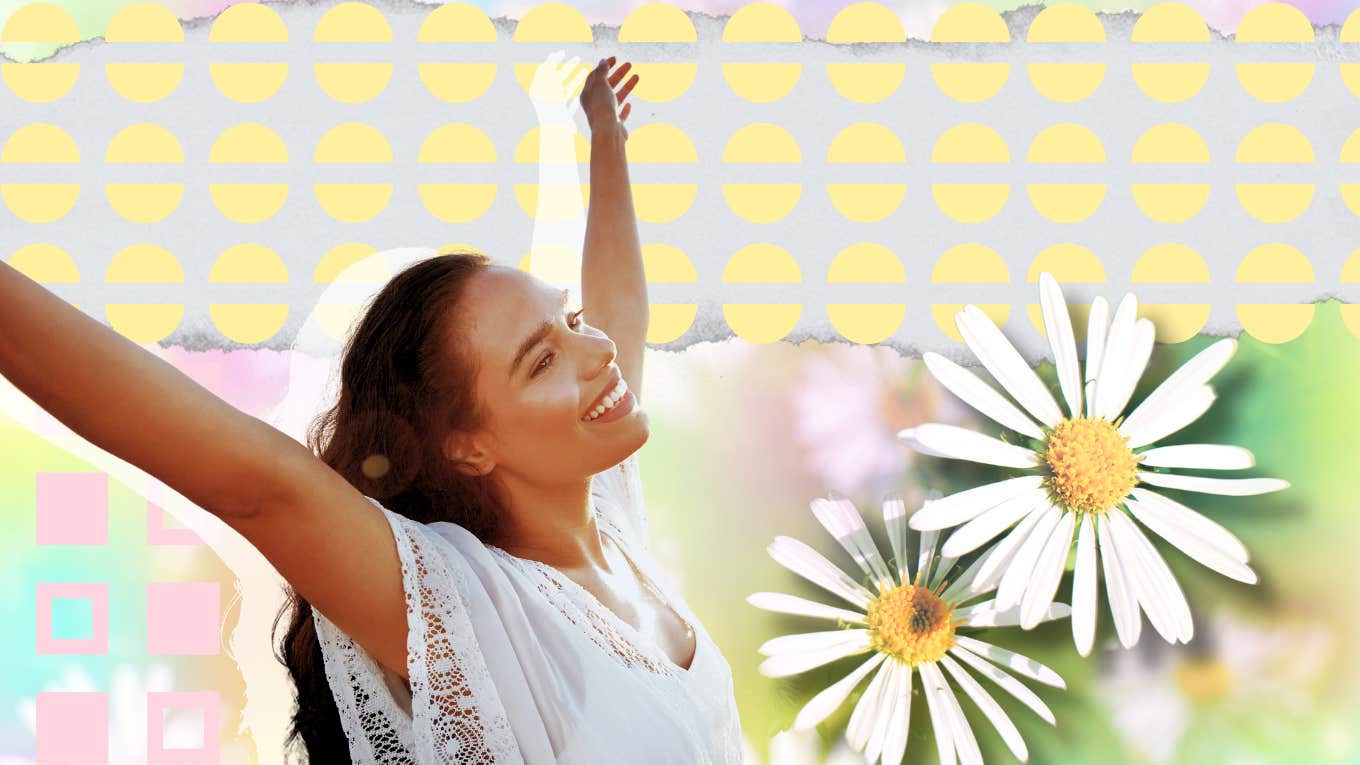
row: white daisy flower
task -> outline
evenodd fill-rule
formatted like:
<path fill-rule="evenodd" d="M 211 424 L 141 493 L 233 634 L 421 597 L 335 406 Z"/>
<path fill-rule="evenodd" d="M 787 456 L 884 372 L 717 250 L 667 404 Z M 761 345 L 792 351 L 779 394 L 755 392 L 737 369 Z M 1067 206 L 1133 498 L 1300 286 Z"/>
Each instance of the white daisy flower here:
<path fill-rule="evenodd" d="M 1170 569 L 1138 525 L 1142 524 L 1206 567 L 1245 583 L 1256 583 L 1244 544 L 1219 524 L 1148 486 L 1239 496 L 1287 489 L 1289 482 L 1273 478 L 1224 479 L 1149 471 L 1144 468 L 1242 469 L 1254 466 L 1254 456 L 1242 447 L 1212 444 L 1187 444 L 1143 449 L 1192 423 L 1207 410 L 1216 397 L 1207 381 L 1225 365 L 1237 347 L 1235 339 L 1223 338 L 1188 360 L 1127 415 L 1122 415 L 1150 357 L 1155 335 L 1152 321 L 1137 318 L 1137 297 L 1126 293 L 1110 321 L 1107 301 L 1097 296 L 1090 309 L 1084 371 L 1079 367 L 1071 321 L 1057 281 L 1047 272 L 1039 277 L 1043 320 L 1068 413 L 1066 418 L 1050 391 L 986 314 L 972 304 L 956 314 L 956 325 L 970 349 L 1021 409 L 966 369 L 933 352 L 922 356 L 930 371 L 949 390 L 992 420 L 1039 443 L 1032 449 L 967 429 L 934 422 L 898 432 L 899 437 L 918 452 L 1035 472 L 960 492 L 926 504 L 910 521 L 918 531 L 960 527 L 944 546 L 943 555 L 957 557 L 978 549 L 1014 526 L 985 556 L 975 587 L 995 586 L 1000 610 L 1020 606 L 1020 626 L 1029 630 L 1049 611 L 1075 537 L 1076 551 L 1071 622 L 1078 653 L 1089 655 L 1095 636 L 1098 567 L 1103 570 L 1106 592 L 1120 642 L 1129 648 L 1139 640 L 1142 609 L 1165 640 L 1187 642 L 1194 635 L 1190 609 Z"/>
<path fill-rule="evenodd" d="M 815 695 L 798 713 L 791 730 L 809 730 L 828 717 L 871 671 L 874 675 L 847 721 L 846 741 L 869 762 L 898 765 L 905 754 L 911 714 L 914 678 L 919 677 L 942 763 L 982 764 L 978 743 L 947 676 L 981 710 L 1016 757 L 1025 762 L 1029 754 L 1021 735 L 1002 708 L 964 665 L 1012 695 L 1049 723 L 1055 722 L 1052 712 L 1037 695 L 1005 670 L 1060 689 L 1066 684 L 1053 670 L 1035 661 L 961 632 L 1018 624 L 1018 610 L 999 610 L 994 600 L 978 601 L 989 589 L 973 592 L 970 586 L 979 569 L 978 562 L 953 579 L 949 575 L 956 561 L 937 552 L 938 531 L 921 533 L 915 575 L 908 566 L 908 525 L 904 501 L 890 495 L 882 505 L 895 565 L 890 569 L 879 553 L 856 507 L 846 499 L 816 499 L 810 504 L 814 514 L 861 568 L 874 590 L 861 584 L 804 542 L 778 535 L 767 551 L 780 564 L 855 606 L 853 611 L 783 593 L 756 592 L 746 601 L 761 609 L 836 621 L 837 629 L 780 636 L 765 642 L 758 650 L 768 657 L 757 669 L 767 677 L 786 677 L 867 651 L 871 656 L 840 680 Z M 1050 604 L 1042 620 L 1066 617 L 1070 609 L 1063 603 Z"/>

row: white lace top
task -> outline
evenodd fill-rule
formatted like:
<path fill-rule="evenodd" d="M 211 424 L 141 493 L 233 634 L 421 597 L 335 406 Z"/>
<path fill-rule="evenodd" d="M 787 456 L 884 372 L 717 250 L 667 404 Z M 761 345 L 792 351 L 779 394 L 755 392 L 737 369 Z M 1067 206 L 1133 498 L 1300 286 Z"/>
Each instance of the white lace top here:
<path fill-rule="evenodd" d="M 651 557 L 636 454 L 592 478 L 592 500 L 601 527 L 695 632 L 696 652 L 687 671 L 580 585 L 548 565 L 485 544 L 460 525 L 444 522 L 421 524 L 394 513 L 370 498 L 389 520 L 400 553 L 408 615 L 408 664 L 410 692 L 398 674 L 388 671 L 314 607 L 313 611 L 328 679 L 342 718 L 354 763 L 421 765 L 440 763 L 656 763 L 734 765 L 741 762 L 741 736 L 730 667 L 694 613 L 672 587 Z"/>

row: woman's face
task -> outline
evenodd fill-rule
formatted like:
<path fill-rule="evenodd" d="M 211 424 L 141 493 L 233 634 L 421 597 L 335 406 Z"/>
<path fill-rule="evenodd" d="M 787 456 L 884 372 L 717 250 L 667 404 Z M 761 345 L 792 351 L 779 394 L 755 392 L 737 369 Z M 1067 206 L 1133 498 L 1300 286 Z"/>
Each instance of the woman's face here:
<path fill-rule="evenodd" d="M 604 423 L 581 420 L 596 400 L 618 379 L 614 342 L 600 330 L 590 325 L 588 311 L 573 321 L 572 312 L 563 302 L 563 292 L 515 267 L 493 266 L 473 277 L 464 294 L 465 337 L 482 364 L 476 382 L 477 395 L 490 412 L 490 422 L 472 439 L 498 467 L 542 480 L 566 482 L 607 469 L 641 447 L 649 436 L 649 420 L 640 405 L 621 417 Z M 529 346 L 524 345 L 545 324 L 547 331 Z"/>

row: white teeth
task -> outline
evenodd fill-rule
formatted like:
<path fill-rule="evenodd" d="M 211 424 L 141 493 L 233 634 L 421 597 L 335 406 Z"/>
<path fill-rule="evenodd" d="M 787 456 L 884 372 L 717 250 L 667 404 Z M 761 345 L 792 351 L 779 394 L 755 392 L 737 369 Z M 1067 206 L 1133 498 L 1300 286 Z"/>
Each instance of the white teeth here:
<path fill-rule="evenodd" d="M 622 398 L 627 392 L 626 382 L 621 379 L 618 385 L 607 394 L 605 396 L 602 403 L 589 412 L 587 416 L 582 418 L 583 421 L 589 421 L 597 418 L 607 411 L 613 408 Z"/>

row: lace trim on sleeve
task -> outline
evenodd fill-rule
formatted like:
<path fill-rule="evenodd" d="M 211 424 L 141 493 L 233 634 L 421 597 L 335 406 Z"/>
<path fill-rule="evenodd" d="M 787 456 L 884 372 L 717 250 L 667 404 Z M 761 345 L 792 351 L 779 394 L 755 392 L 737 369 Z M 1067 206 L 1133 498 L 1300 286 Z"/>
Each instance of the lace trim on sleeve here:
<path fill-rule="evenodd" d="M 438 554 L 427 549 L 415 523 L 385 510 L 395 529 L 401 560 L 408 615 L 408 665 L 415 717 L 429 722 L 415 727 L 420 762 L 463 763 L 474 765 L 523 762 L 514 735 L 493 684 L 468 617 L 470 607 L 460 569 L 456 564 L 432 565 Z"/>
<path fill-rule="evenodd" d="M 398 706 L 385 680 L 385 670 L 363 649 L 313 607 L 327 677 L 338 707 L 354 761 L 382 765 L 423 765 L 427 763 L 466 763 L 488 765 L 524 762 L 467 615 L 470 609 L 462 571 L 455 561 L 443 561 L 420 524 L 391 512 L 370 498 L 383 511 L 394 533 L 400 558 L 409 632 L 407 645 L 411 714 Z"/>
<path fill-rule="evenodd" d="M 592 476 L 592 493 L 598 500 L 597 509 L 619 527 L 624 529 L 636 547 L 650 554 L 650 537 L 646 506 L 644 501 L 637 452 L 635 451 L 618 464 Z"/>
<path fill-rule="evenodd" d="M 410 723 L 402 724 L 404 715 L 382 682 L 383 669 L 375 660 L 313 606 L 312 611 L 319 642 L 322 646 L 325 673 L 337 705 L 353 761 L 386 765 L 418 765 L 411 755 Z"/>

